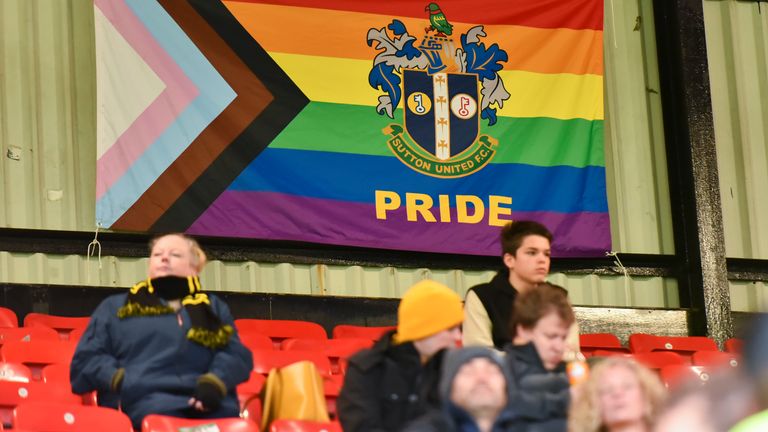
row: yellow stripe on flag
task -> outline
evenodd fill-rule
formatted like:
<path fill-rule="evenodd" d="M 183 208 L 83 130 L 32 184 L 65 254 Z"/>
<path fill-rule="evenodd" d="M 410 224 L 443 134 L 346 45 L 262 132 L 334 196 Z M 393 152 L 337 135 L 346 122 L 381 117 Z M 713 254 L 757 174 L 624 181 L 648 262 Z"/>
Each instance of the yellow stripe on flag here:
<path fill-rule="evenodd" d="M 581 118 L 588 120 L 603 120 L 602 76 L 588 74 L 584 75 L 566 74 L 544 74 L 520 71 L 501 71 L 500 75 L 504 82 L 505 87 L 511 96 L 496 114 L 507 117 L 543 117 L 561 119 Z M 377 106 L 378 96 L 385 94 L 374 89 L 368 84 L 368 75 L 373 65 L 373 61 L 278 53 L 269 53 L 278 64 L 312 101 L 359 105 Z"/>

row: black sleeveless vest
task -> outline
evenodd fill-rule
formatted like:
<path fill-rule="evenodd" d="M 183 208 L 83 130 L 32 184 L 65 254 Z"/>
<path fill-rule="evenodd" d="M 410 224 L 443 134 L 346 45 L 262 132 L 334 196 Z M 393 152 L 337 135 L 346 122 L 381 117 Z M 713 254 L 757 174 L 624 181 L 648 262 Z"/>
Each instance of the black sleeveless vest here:
<path fill-rule="evenodd" d="M 492 327 L 492 337 L 495 348 L 502 350 L 505 345 L 510 344 L 512 339 L 509 330 L 509 326 L 514 302 L 518 292 L 509 282 L 509 270 L 505 268 L 499 271 L 489 283 L 483 284 L 470 288 L 470 291 L 474 291 L 483 305 L 490 319 Z"/>

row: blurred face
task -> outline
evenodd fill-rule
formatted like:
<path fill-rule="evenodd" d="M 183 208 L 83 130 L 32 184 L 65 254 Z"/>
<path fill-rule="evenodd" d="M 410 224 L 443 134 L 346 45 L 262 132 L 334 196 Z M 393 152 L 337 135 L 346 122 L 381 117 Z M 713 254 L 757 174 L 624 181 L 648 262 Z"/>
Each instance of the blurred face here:
<path fill-rule="evenodd" d="M 609 430 L 619 427 L 643 422 L 646 411 L 645 396 L 637 376 L 629 369 L 623 366 L 615 366 L 604 371 L 597 386 L 600 413 L 602 417 L 602 422 Z"/>
<path fill-rule="evenodd" d="M 165 276 L 180 276 L 184 277 L 198 275 L 198 270 L 193 260 L 193 254 L 189 242 L 184 238 L 174 235 L 169 235 L 159 238 L 155 243 L 150 254 L 149 265 L 149 277 L 153 278 Z"/>
<path fill-rule="evenodd" d="M 506 405 L 507 401 L 505 377 L 498 366 L 486 358 L 476 358 L 461 366 L 453 380 L 450 398 L 453 403 L 471 414 L 475 414 L 482 411 L 489 411 L 498 412 Z"/>
<path fill-rule="evenodd" d="M 455 326 L 453 328 L 441 331 L 425 338 L 413 342 L 416 349 L 424 360 L 428 359 L 441 349 L 452 347 L 456 347 L 461 339 L 461 331 L 460 326 Z"/>
<path fill-rule="evenodd" d="M 566 322 L 559 317 L 556 312 L 552 311 L 544 316 L 535 324 L 533 328 L 527 329 L 521 326 L 517 327 L 517 335 L 524 344 L 532 341 L 546 369 L 551 370 L 555 369 L 560 362 L 562 362 L 566 346 L 566 338 L 569 330 Z"/>
<path fill-rule="evenodd" d="M 545 237 L 537 235 L 530 235 L 525 237 L 514 255 L 508 253 L 504 254 L 504 262 L 506 267 L 510 269 L 510 282 L 518 289 L 526 290 L 546 280 L 550 266 L 550 241 Z"/>

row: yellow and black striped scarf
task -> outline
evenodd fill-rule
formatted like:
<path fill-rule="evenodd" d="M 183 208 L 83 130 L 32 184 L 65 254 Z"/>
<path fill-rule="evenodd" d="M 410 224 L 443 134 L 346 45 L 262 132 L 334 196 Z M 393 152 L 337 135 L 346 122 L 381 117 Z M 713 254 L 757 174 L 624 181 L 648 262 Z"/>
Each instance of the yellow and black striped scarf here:
<path fill-rule="evenodd" d="M 223 325 L 211 308 L 208 296 L 202 290 L 198 276 L 181 277 L 175 276 L 167 276 L 158 278 L 150 279 L 139 282 L 131 288 L 125 303 L 117 312 L 118 318 L 123 319 L 134 317 L 174 314 L 174 309 L 162 302 L 161 299 L 169 300 L 180 299 L 191 320 L 191 327 L 187 334 L 188 339 L 212 349 L 222 348 L 227 345 L 234 329 L 229 325 Z"/>

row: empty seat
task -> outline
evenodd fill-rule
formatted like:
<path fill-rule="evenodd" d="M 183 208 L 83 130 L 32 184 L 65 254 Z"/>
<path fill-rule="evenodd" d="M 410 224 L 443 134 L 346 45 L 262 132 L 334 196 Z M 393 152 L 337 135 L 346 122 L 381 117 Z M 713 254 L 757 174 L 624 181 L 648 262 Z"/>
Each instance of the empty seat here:
<path fill-rule="evenodd" d="M 30 340 L 32 341 L 7 341 L 0 349 L 0 356 L 3 361 L 10 362 L 21 363 L 27 365 L 32 370 L 33 378 L 37 380 L 41 379 L 42 371 L 43 367 L 50 364 L 70 364 L 77 344 L 67 341 L 56 340 L 52 341 Z"/>
<path fill-rule="evenodd" d="M 636 353 L 631 356 L 639 363 L 644 365 L 650 369 L 658 370 L 669 365 L 683 365 L 690 366 L 690 362 L 687 358 L 680 355 L 675 352 L 647 352 L 643 353 Z"/>
<path fill-rule="evenodd" d="M 29 367 L 21 363 L 3 362 L 0 365 L 0 380 L 5 381 L 24 382 L 28 382 L 32 380 L 32 373 Z"/>
<path fill-rule="evenodd" d="M 16 313 L 12 310 L 8 308 L 4 307 L 0 307 L 0 327 L 13 328 L 18 326 L 18 319 Z"/>
<path fill-rule="evenodd" d="M 207 431 L 230 432 L 259 432 L 259 427 L 254 421 L 239 418 L 202 419 L 198 420 L 172 417 L 153 414 L 145 417 L 142 423 L 142 432 L 177 432 L 181 430 L 198 430 L 201 432 Z M 211 425 L 207 428 L 204 426 Z"/>
<path fill-rule="evenodd" d="M 57 383 L 31 382 L 26 383 L 20 382 L 0 381 L 0 419 L 4 425 L 10 425 L 12 420 L 12 412 L 15 407 L 23 402 L 48 402 L 70 404 L 82 404 L 82 398 L 78 395 L 72 393 L 69 384 Z"/>
<path fill-rule="evenodd" d="M 57 383 L 66 385 L 70 385 L 70 364 L 50 364 L 42 368 L 41 377 L 43 382 L 50 383 Z M 98 405 L 97 400 L 97 391 L 93 391 L 82 395 L 82 400 L 85 405 Z"/>
<path fill-rule="evenodd" d="M 693 366 L 700 366 L 715 367 L 726 366 L 737 367 L 739 363 L 739 357 L 737 354 L 717 351 L 698 351 L 693 353 L 691 358 Z"/>
<path fill-rule="evenodd" d="M 334 327 L 332 331 L 332 336 L 334 339 L 343 338 L 359 338 L 377 340 L 385 333 L 396 328 L 396 326 L 371 326 L 373 327 L 355 325 L 339 324 Z"/>
<path fill-rule="evenodd" d="M 249 378 L 246 382 L 237 385 L 236 389 L 241 410 L 245 410 L 247 402 L 254 397 L 258 397 L 261 392 L 267 378 L 263 374 L 253 371 L 252 371 Z"/>
<path fill-rule="evenodd" d="M 608 333 L 595 333 L 591 334 L 579 334 L 579 341 L 581 352 L 587 357 L 592 356 L 596 350 L 610 351 L 620 353 L 626 353 L 630 352 L 627 348 L 623 347 L 620 341 L 616 335 Z"/>
<path fill-rule="evenodd" d="M 693 366 L 682 364 L 678 364 L 674 365 L 669 365 L 662 367 L 659 371 L 660 378 L 667 388 L 673 388 L 690 381 L 697 380 L 703 385 L 709 381 L 712 370 L 709 368 L 702 366 Z"/>
<path fill-rule="evenodd" d="M 265 335 L 271 338 L 278 346 L 281 341 L 288 338 L 306 338 L 327 339 L 327 334 L 324 328 L 316 323 L 307 321 L 291 320 L 273 320 L 251 319 L 237 319 L 234 324 L 240 334 L 256 333 Z"/>
<path fill-rule="evenodd" d="M 4 344 L 7 341 L 25 341 L 38 340 L 57 341 L 61 339 L 55 330 L 47 327 L 39 326 L 38 327 L 4 328 L 0 328 L 0 345 Z"/>
<path fill-rule="evenodd" d="M 274 344 L 272 340 L 269 336 L 263 334 L 257 333 L 239 333 L 239 337 L 242 344 L 250 350 L 259 349 L 263 350 L 268 349 L 274 349 Z"/>
<path fill-rule="evenodd" d="M 43 402 L 23 402 L 18 405 L 14 411 L 14 429 L 44 432 L 100 432 L 106 430 L 113 432 L 133 432 L 130 419 L 123 413 L 114 409 L 92 406 Z"/>
<path fill-rule="evenodd" d="M 631 353 L 639 353 L 657 351 L 671 351 L 689 357 L 696 351 L 719 351 L 718 346 L 712 339 L 705 337 L 690 336 L 684 337 L 659 336 L 644 334 L 632 334 L 629 338 L 629 345 Z"/>
<path fill-rule="evenodd" d="M 270 427 L 270 432 L 342 432 L 342 428 L 338 422 L 318 422 L 298 420 L 290 420 L 283 419 L 279 420 L 275 420 Z"/>
<path fill-rule="evenodd" d="M 282 350 L 316 351 L 321 353 L 328 357 L 331 362 L 331 367 L 332 373 L 336 374 L 341 373 L 339 363 L 340 359 L 346 359 L 363 349 L 370 348 L 373 344 L 373 340 L 356 338 L 329 339 L 325 340 L 319 339 L 302 339 L 293 338 L 282 341 Z"/>
<path fill-rule="evenodd" d="M 69 340 L 69 335 L 74 329 L 87 327 L 90 317 L 68 317 L 52 315 L 41 313 L 28 313 L 24 319 L 24 327 L 31 327 L 41 325 L 51 328 L 57 331 L 61 339 L 65 340 Z"/>
<path fill-rule="evenodd" d="M 317 370 L 321 375 L 326 376 L 331 374 L 331 366 L 329 358 L 322 353 L 314 351 L 286 351 L 264 350 L 252 350 L 254 367 L 253 371 L 263 375 L 267 375 L 271 369 L 283 367 L 300 361 L 307 360 L 315 364 Z"/>

